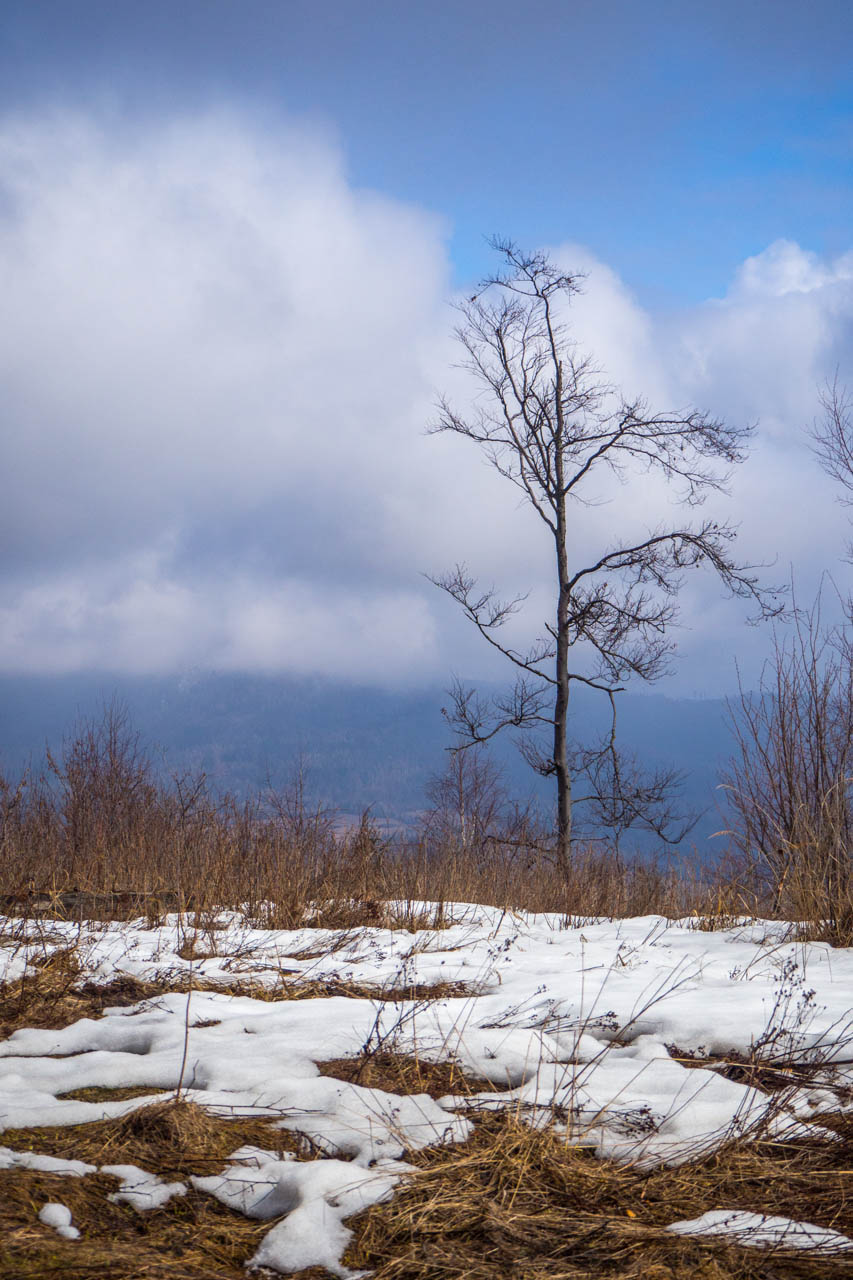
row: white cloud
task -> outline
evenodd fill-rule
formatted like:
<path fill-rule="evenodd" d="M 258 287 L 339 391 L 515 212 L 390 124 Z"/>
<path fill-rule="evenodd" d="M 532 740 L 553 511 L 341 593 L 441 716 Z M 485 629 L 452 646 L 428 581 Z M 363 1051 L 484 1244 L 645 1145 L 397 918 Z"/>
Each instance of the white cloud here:
<path fill-rule="evenodd" d="M 165 670 L 186 665 L 328 673 L 380 681 L 436 677 L 485 664 L 481 647 L 419 573 L 464 559 L 489 582 L 545 600 L 550 590 L 550 552 L 531 515 L 464 441 L 423 435 L 438 387 L 464 394 L 465 382 L 453 372 L 446 227 L 432 214 L 351 186 L 333 140 L 299 125 L 273 136 L 244 119 L 216 112 L 129 132 L 92 119 L 39 115 L 0 121 L 0 259 L 5 319 L 0 326 L 0 379 L 5 417 L 0 463 L 6 482 L 0 520 L 6 567 L 0 579 L 0 668 Z M 850 353 L 853 333 L 853 254 L 828 262 L 782 241 L 741 265 L 726 297 L 673 315 L 653 316 L 612 270 L 579 245 L 556 250 L 568 268 L 588 271 L 585 293 L 572 306 L 572 333 L 597 356 L 608 377 L 664 408 L 693 402 L 736 421 L 762 420 L 754 459 L 739 471 L 727 513 L 744 520 L 743 555 L 790 562 L 812 577 L 842 551 L 844 519 L 803 443 L 801 427 L 815 412 L 817 385 Z M 717 587 L 703 580 L 687 594 L 683 687 L 730 684 L 731 655 L 744 643 L 739 609 L 716 607 Z M 599 545 L 626 526 L 657 522 L 665 497 L 659 486 L 643 482 L 584 514 L 578 545 Z M 715 637 L 701 626 L 714 613 Z"/>
<path fill-rule="evenodd" d="M 581 291 L 573 300 L 567 319 L 568 333 L 589 352 L 603 372 L 606 380 L 624 388 L 628 395 L 641 395 L 655 399 L 670 394 L 671 383 L 664 370 L 654 321 L 614 270 L 597 259 L 585 246 L 569 243 L 554 248 L 553 255 L 566 271 L 583 275 Z"/>
<path fill-rule="evenodd" d="M 747 259 L 737 271 L 730 294 L 732 298 L 753 298 L 757 299 L 780 298 L 791 293 L 807 294 L 838 283 L 850 283 L 853 278 L 853 254 L 845 254 L 831 263 L 822 261 L 817 254 L 804 250 L 797 243 L 786 240 L 777 240 L 761 253 Z"/>
<path fill-rule="evenodd" d="M 381 673 L 384 646 L 389 671 L 400 669 L 401 626 L 392 625 L 394 591 L 404 618 L 412 612 L 411 537 L 420 525 L 419 498 L 439 470 L 420 433 L 432 401 L 433 349 L 445 341 L 448 282 L 443 226 L 431 215 L 349 187 L 338 152 L 328 140 L 296 129 L 271 139 L 228 114 L 214 114 L 130 136 L 114 137 L 101 123 L 64 117 L 6 120 L 0 141 L 3 180 L 0 253 L 7 321 L 0 333 L 0 375 L 8 414 L 2 454 L 12 488 L 0 514 L 0 532 L 15 567 L 5 586 L 3 666 L 16 667 L 30 653 L 47 666 L 106 665 L 155 668 L 188 661 L 302 666 L 310 649 L 320 667 L 339 661 L 343 673 Z M 229 580 L 231 622 L 217 640 L 215 593 L 198 585 L 216 573 Z M 432 641 L 421 617 L 406 643 L 416 675 Z M 357 637 L 375 619 L 371 652 Z M 411 463 L 421 450 L 427 474 Z M 262 633 L 278 636 L 277 655 Z"/>
<path fill-rule="evenodd" d="M 140 565 L 138 574 L 120 586 L 71 575 L 21 592 L 11 608 L 0 608 L 0 649 L 8 666 L 21 672 L 66 671 L 95 668 L 141 673 L 169 672 L 199 665 L 219 670 L 287 671 L 302 675 L 337 672 L 384 684 L 405 682 L 429 664 L 435 649 L 435 625 L 424 598 L 414 592 L 327 591 L 298 580 L 253 580 L 245 575 L 193 583 L 177 582 L 161 574 L 151 576 Z"/>

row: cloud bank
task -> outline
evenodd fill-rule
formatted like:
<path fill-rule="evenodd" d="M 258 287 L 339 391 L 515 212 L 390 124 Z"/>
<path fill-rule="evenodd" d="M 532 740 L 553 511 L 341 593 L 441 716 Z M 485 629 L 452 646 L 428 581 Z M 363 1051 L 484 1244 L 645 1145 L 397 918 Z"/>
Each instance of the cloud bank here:
<path fill-rule="evenodd" d="M 466 393 L 454 362 L 446 224 L 431 213 L 352 186 L 333 138 L 299 124 L 273 135 L 246 118 L 215 112 L 128 131 L 93 118 L 43 114 L 0 121 L 0 266 L 5 306 L 0 328 L 0 386 L 3 404 L 0 605 L 0 670 L 15 671 L 226 669 L 322 673 L 381 683 L 442 679 L 451 668 L 493 672 L 446 602 L 419 575 L 464 559 L 487 579 L 545 602 L 550 590 L 550 554 L 529 514 L 463 442 L 424 435 L 438 389 Z M 805 445 L 801 427 L 815 414 L 817 386 L 839 365 L 853 374 L 853 253 L 829 262 L 781 241 L 740 265 L 726 297 L 675 315 L 652 315 L 588 249 L 569 243 L 555 250 L 570 268 L 587 270 L 586 290 L 571 310 L 574 332 L 625 390 L 646 392 L 659 408 L 694 402 L 734 421 L 762 421 L 756 449 L 736 478 L 726 513 L 742 521 L 744 557 L 779 560 L 776 576 L 787 577 L 789 562 L 809 582 L 842 553 L 845 522 Z M 719 658 L 749 647 L 739 609 L 721 601 L 715 583 L 697 579 L 686 593 L 681 686 L 707 690 L 733 681 Z M 592 546 L 630 524 L 655 523 L 664 496 L 640 484 L 585 514 L 578 541 Z"/>

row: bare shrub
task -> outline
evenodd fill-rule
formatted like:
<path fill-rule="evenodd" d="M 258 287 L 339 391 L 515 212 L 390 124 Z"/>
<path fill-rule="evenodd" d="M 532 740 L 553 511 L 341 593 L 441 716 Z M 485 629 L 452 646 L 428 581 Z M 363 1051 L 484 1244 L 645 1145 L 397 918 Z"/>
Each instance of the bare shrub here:
<path fill-rule="evenodd" d="M 853 664 L 841 637 L 821 625 L 819 602 L 809 613 L 800 614 L 790 636 L 776 641 L 773 657 L 766 663 L 757 694 L 742 692 L 731 714 L 737 750 L 723 779 L 733 817 L 731 840 L 755 876 L 757 888 L 770 894 L 772 911 L 790 918 L 824 922 L 827 937 L 846 944 L 853 940 L 853 889 L 850 860 L 853 814 L 850 785 L 853 772 Z"/>
<path fill-rule="evenodd" d="M 126 715 L 107 707 L 103 724 L 87 723 L 42 770 L 0 787 L 0 828 L 7 890 L 0 904 L 9 915 L 74 919 L 147 917 L 153 927 L 169 912 L 191 912 L 187 938 L 188 955 L 212 948 L 209 924 L 217 907 L 234 907 L 262 926 L 289 928 L 310 924 L 338 930 L 367 926 L 419 929 L 439 927 L 452 917 L 446 903 L 472 902 L 556 913 L 566 919 L 660 913 L 673 918 L 691 914 L 711 925 L 758 908 L 759 896 L 688 861 L 632 859 L 600 844 L 577 845 L 568 869 L 555 858 L 549 832 L 533 810 L 514 803 L 488 760 L 468 752 L 451 758 L 447 775 L 434 781 L 431 806 L 419 827 L 387 835 L 366 810 L 356 827 L 342 830 L 334 814 L 309 800 L 303 771 L 298 769 L 290 785 L 242 797 L 213 795 L 203 774 L 166 777 L 156 771 Z"/>

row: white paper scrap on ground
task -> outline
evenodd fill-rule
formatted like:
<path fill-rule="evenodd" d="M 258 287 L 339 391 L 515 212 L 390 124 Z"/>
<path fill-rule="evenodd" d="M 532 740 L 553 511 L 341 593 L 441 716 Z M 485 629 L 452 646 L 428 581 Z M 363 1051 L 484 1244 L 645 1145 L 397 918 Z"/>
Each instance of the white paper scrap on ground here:
<path fill-rule="evenodd" d="M 66 1239 L 75 1239 L 79 1237 L 80 1233 L 78 1229 L 72 1225 L 72 1215 L 67 1206 L 57 1202 L 48 1202 L 41 1209 L 38 1216 L 40 1221 L 45 1225 L 53 1228 L 57 1234 Z"/>
<path fill-rule="evenodd" d="M 671 1232 L 687 1235 L 724 1235 L 734 1238 L 739 1244 L 752 1247 L 772 1248 L 781 1247 L 814 1252 L 824 1255 L 833 1255 L 853 1250 L 853 1240 L 833 1230 L 779 1216 L 758 1214 L 736 1210 L 710 1210 L 694 1220 L 677 1222 L 665 1228 Z"/>

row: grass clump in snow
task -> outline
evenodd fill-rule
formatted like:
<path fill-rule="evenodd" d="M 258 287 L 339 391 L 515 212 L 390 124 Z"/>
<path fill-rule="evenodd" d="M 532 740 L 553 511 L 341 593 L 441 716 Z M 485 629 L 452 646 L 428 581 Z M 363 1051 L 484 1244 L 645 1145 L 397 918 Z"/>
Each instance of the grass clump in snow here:
<path fill-rule="evenodd" d="M 113 1204 L 108 1198 L 119 1186 L 117 1179 L 103 1174 L 74 1178 L 18 1170 L 0 1173 L 0 1275 L 9 1280 L 136 1280 L 246 1280 L 245 1264 L 269 1229 L 269 1224 L 254 1222 L 221 1206 L 212 1196 L 190 1189 L 186 1196 L 172 1198 L 165 1206 L 141 1213 L 127 1204 Z M 82 1236 L 74 1241 L 61 1241 L 53 1230 L 37 1221 L 40 1208 L 51 1200 L 67 1205 Z"/>
<path fill-rule="evenodd" d="M 840 1125 L 838 1142 L 734 1142 L 699 1162 L 673 1168 L 637 1169 L 604 1161 L 552 1131 L 532 1129 L 509 1112 L 482 1114 L 472 1138 L 466 1144 L 430 1149 L 410 1157 L 420 1170 L 403 1184 L 389 1203 L 374 1206 L 351 1224 L 357 1237 L 346 1258 L 349 1266 L 370 1268 L 376 1280 L 431 1280 L 464 1276 L 468 1280 L 679 1280 L 686 1275 L 702 1280 L 816 1280 L 853 1275 L 853 1255 L 822 1258 L 785 1249 L 748 1249 L 721 1238 L 684 1238 L 665 1230 L 674 1222 L 695 1218 L 710 1208 L 739 1209 L 806 1220 L 849 1235 L 853 1226 L 853 1122 L 848 1116 Z"/>
<path fill-rule="evenodd" d="M 481 993 L 479 988 L 471 984 L 444 981 L 427 984 L 390 985 L 351 981 L 335 978 L 283 978 L 272 985 L 249 979 L 226 983 L 195 977 L 191 980 L 185 975 L 170 988 L 177 991 L 186 991 L 191 984 L 193 990 L 243 996 L 267 1002 L 338 997 L 395 1002 L 404 1001 L 428 1001 L 452 998 L 467 998 Z"/>
<path fill-rule="evenodd" d="M 50 1280 L 63 1276 L 71 1280 L 245 1280 L 245 1261 L 252 1256 L 271 1224 L 252 1221 L 192 1187 L 163 1206 L 143 1212 L 107 1199 L 119 1187 L 115 1177 L 99 1173 L 77 1178 L 11 1168 L 0 1172 L 0 1274 L 6 1280 Z M 169 1180 L 221 1172 L 230 1153 L 248 1144 L 280 1154 L 286 1151 L 305 1157 L 315 1155 L 309 1144 L 266 1119 L 218 1117 L 183 1099 L 149 1105 L 122 1118 L 76 1126 L 5 1131 L 2 1142 L 16 1151 L 30 1150 L 93 1164 L 132 1164 Z M 38 1221 L 38 1211 L 47 1202 L 65 1203 L 82 1238 L 65 1243 Z"/>
<path fill-rule="evenodd" d="M 107 1087 L 103 1086 L 88 1086 L 55 1095 L 58 1099 L 91 1102 L 98 1103 L 110 1101 L 122 1101 L 154 1094 L 170 1092 L 168 1090 L 138 1085 L 132 1086 Z"/>
<path fill-rule="evenodd" d="M 815 1083 L 825 1083 L 828 1077 L 838 1077 L 831 1062 L 825 1063 L 819 1059 L 810 1062 L 794 1057 L 765 1058 L 759 1049 L 747 1054 L 731 1050 L 723 1057 L 682 1050 L 675 1046 L 667 1046 L 670 1056 L 686 1068 L 707 1069 L 714 1071 L 726 1078 L 769 1095 L 788 1093 L 799 1088 L 806 1088 Z M 832 1088 L 837 1097 L 849 1100 L 853 1091 L 835 1078 L 832 1082 Z"/>
<path fill-rule="evenodd" d="M 0 1040 L 20 1028 L 43 1028 L 58 1029 L 84 1018 L 96 1018 L 101 1016 L 105 1008 L 113 1006 L 125 1007 L 163 993 L 169 987 L 162 983 L 144 982 L 128 975 L 121 975 L 105 985 L 83 980 L 81 965 L 74 947 L 54 951 L 40 964 L 31 963 L 21 978 L 0 986 Z"/>
<path fill-rule="evenodd" d="M 295 1135 L 275 1128 L 273 1121 L 265 1118 L 215 1116 L 190 1101 L 170 1099 L 139 1108 L 118 1119 L 102 1120 L 79 1125 L 7 1130 L 2 1135 L 3 1144 L 17 1151 L 33 1151 L 66 1159 L 75 1159 L 94 1164 L 134 1164 L 168 1179 L 218 1172 L 231 1152 L 244 1145 L 252 1145 L 276 1152 L 304 1152 L 306 1144 Z"/>
<path fill-rule="evenodd" d="M 331 1060 L 317 1064 L 321 1073 L 339 1080 L 391 1093 L 410 1095 L 427 1094 L 436 1099 L 449 1095 L 465 1095 L 495 1090 L 496 1086 L 490 1081 L 465 1074 L 456 1062 L 451 1059 L 439 1061 L 429 1061 L 417 1055 L 410 1055 L 389 1051 L 365 1052 L 355 1057 Z"/>

